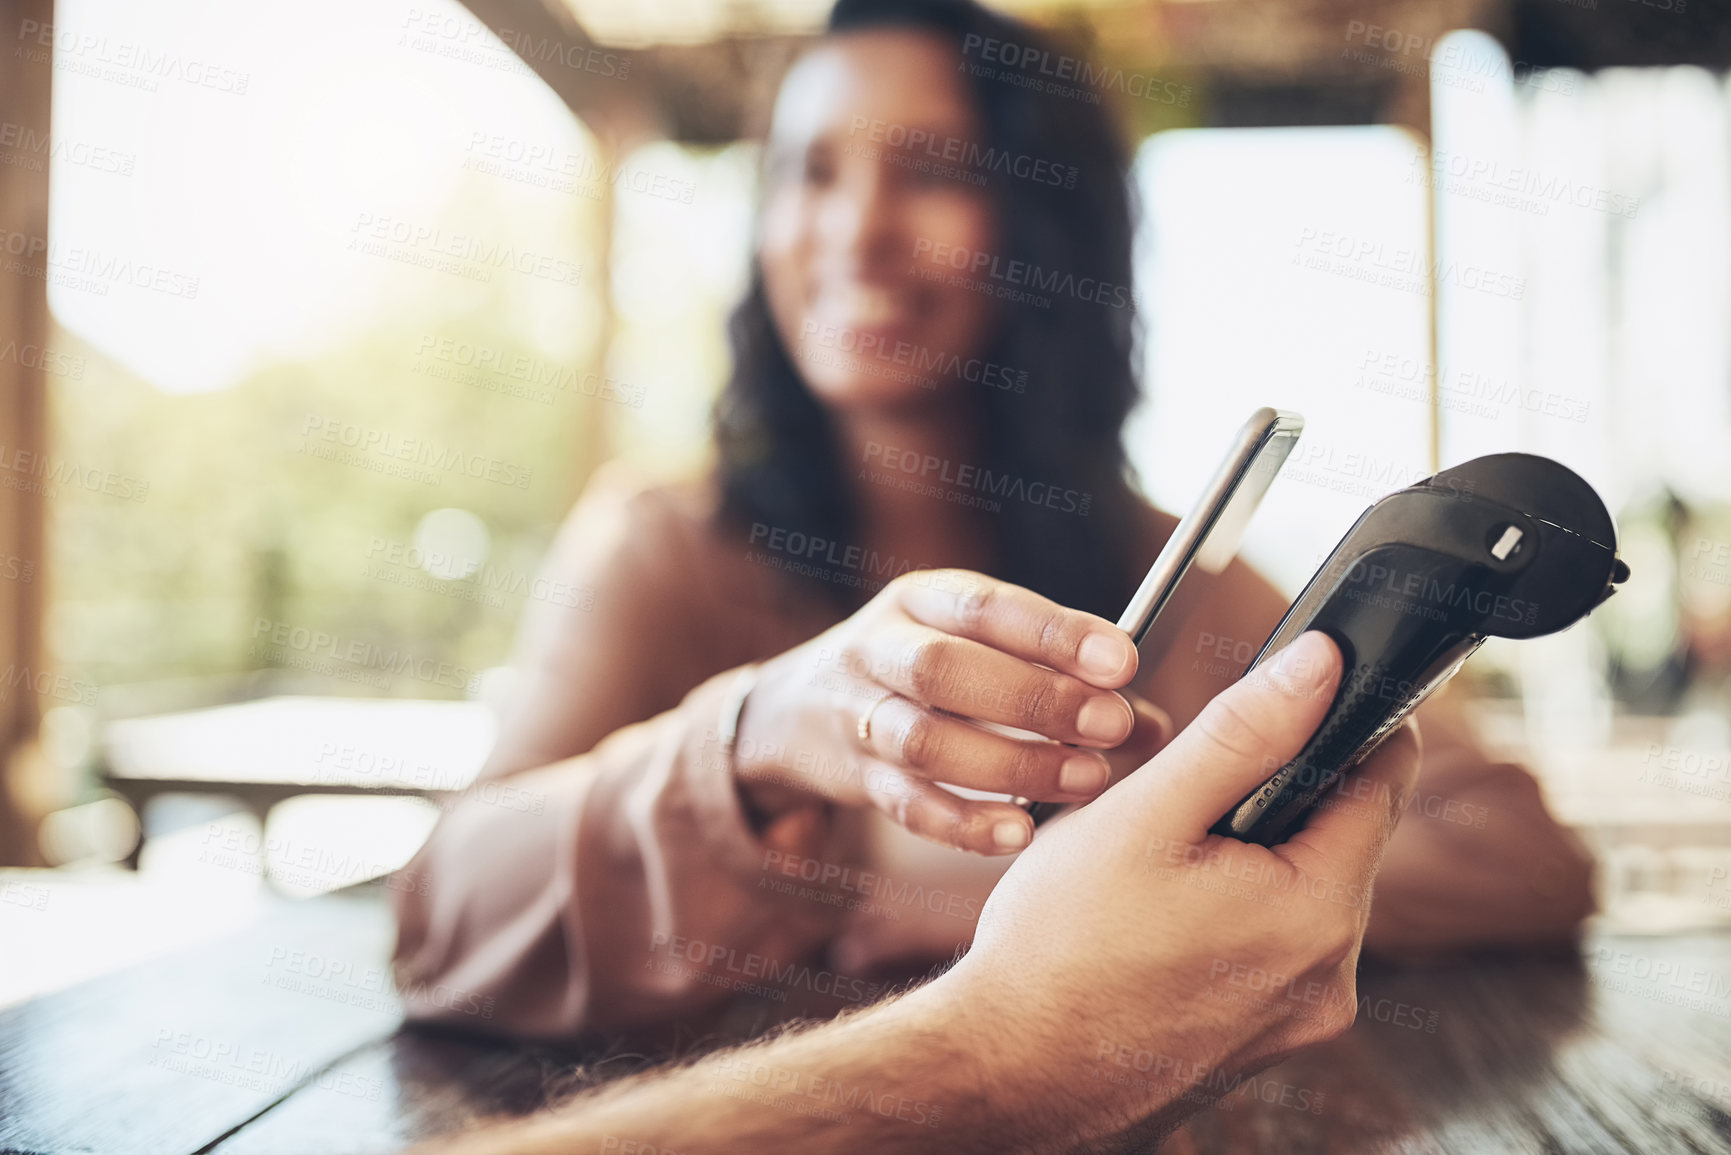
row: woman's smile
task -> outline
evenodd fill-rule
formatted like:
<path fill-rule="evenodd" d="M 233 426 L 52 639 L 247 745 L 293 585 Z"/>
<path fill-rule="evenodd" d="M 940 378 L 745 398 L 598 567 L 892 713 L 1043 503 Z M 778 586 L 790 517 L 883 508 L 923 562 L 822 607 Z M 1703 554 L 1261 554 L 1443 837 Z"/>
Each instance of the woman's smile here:
<path fill-rule="evenodd" d="M 914 301 L 917 290 L 909 288 L 892 288 L 879 284 L 865 283 L 855 279 L 838 278 L 817 284 L 808 312 L 808 319 L 821 326 L 835 327 L 849 334 L 883 336 L 900 335 L 910 328 L 916 316 Z"/>

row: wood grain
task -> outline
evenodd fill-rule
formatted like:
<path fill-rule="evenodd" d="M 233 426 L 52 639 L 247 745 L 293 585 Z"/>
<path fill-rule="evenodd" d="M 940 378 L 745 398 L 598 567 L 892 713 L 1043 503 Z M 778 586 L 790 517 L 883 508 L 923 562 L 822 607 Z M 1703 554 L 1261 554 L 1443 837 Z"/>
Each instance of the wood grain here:
<path fill-rule="evenodd" d="M 132 1155 L 376 1155 L 489 1118 L 520 1115 L 646 1064 L 644 1057 L 515 1044 L 477 1034 L 399 1028 L 395 997 L 376 989 L 392 933 L 382 891 L 370 887 L 291 905 L 266 924 L 221 943 L 133 969 L 0 1013 L 0 1153 Z M 1165 1141 L 1164 1155 L 1392 1155 L 1731 1152 L 1731 935 L 1594 939 L 1575 957 L 1486 956 L 1431 968 L 1367 966 L 1361 974 L 1359 1021 L 1345 1037 L 1247 1079 Z"/>
<path fill-rule="evenodd" d="M 377 895 L 361 898 L 339 897 L 289 904 L 268 921 L 218 944 L 164 958 L 0 1012 L 0 1150 L 46 1155 L 162 1155 L 198 1151 L 261 1113 L 345 1054 L 395 1032 L 401 1010 L 389 988 L 370 976 L 387 958 L 393 930 Z"/>

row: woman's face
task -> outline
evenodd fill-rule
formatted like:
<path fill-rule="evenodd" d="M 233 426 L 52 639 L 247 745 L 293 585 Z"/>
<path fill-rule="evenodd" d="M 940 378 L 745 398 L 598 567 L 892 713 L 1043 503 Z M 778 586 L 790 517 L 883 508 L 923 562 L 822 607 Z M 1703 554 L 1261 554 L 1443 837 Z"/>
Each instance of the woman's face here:
<path fill-rule="evenodd" d="M 959 271 L 933 256 L 990 253 L 996 231 L 992 201 L 985 189 L 965 179 L 967 144 L 984 145 L 980 125 L 956 70 L 958 55 L 942 37 L 915 31 L 886 29 L 849 33 L 831 38 L 800 61 L 788 75 L 777 101 L 768 147 L 768 189 L 763 208 L 760 257 L 772 320 L 804 379 L 823 404 L 842 409 L 902 409 L 924 405 L 936 392 L 970 387 L 966 362 L 983 351 L 992 318 L 991 297 L 946 279 L 964 280 Z M 920 170 L 942 166 L 950 176 Z"/>

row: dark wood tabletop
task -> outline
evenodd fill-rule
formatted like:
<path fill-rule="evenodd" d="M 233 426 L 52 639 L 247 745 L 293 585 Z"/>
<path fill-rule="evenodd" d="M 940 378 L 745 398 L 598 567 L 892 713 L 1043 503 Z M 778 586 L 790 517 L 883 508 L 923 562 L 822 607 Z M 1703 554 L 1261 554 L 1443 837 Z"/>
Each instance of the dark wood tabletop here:
<path fill-rule="evenodd" d="M 405 1027 L 385 970 L 392 930 L 382 891 L 370 888 L 293 903 L 227 940 L 140 965 L 0 1012 L 0 1153 L 7 1155 L 350 1155 L 390 1151 L 487 1116 L 521 1114 L 642 1062 Z M 1576 958 L 1481 958 L 1445 966 L 1395 968 L 1366 964 L 1357 1023 L 1346 1036 L 1243 1082 L 1168 1141 L 1166 1153 L 1559 1153 L 1731 1152 L 1731 935 L 1594 937 Z"/>

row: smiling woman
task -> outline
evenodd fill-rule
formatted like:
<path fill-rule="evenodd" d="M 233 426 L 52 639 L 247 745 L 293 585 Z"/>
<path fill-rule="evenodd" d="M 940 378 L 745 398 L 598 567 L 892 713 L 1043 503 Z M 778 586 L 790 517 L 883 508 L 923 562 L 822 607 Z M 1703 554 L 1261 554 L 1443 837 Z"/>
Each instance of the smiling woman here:
<path fill-rule="evenodd" d="M 1124 543 L 1137 503 L 1125 480 L 1120 428 L 1138 393 L 1131 365 L 1136 317 L 1129 296 L 1132 219 L 1122 144 L 1098 104 L 1053 99 L 971 61 L 969 45 L 1030 39 L 1025 28 L 969 5 L 842 3 L 831 16 L 832 38 L 792 70 L 777 101 L 768 154 L 758 271 L 733 323 L 736 362 L 717 414 L 725 510 L 740 524 L 766 523 L 837 541 L 907 538 L 899 556 L 941 557 L 940 541 L 963 545 L 962 560 L 1074 606 L 1113 616 L 1135 584 Z M 990 519 L 942 480 L 965 472 L 983 477 L 985 499 L 1037 483 L 1059 499 L 994 501 Z M 1126 287 L 1121 301 L 1092 299 L 1074 290 L 1078 282 Z M 889 457 L 915 456 L 920 473 L 878 475 Z M 862 476 L 889 490 L 861 500 Z M 861 601 L 836 584 L 840 605 Z"/>

